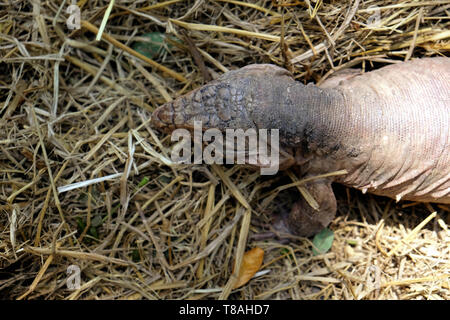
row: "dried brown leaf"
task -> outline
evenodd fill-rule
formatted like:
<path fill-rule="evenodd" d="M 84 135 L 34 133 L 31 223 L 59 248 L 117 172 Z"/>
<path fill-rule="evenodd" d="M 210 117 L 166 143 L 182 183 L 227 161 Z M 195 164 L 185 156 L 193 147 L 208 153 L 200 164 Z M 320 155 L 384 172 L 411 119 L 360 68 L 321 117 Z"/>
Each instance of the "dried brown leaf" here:
<path fill-rule="evenodd" d="M 242 286 L 248 282 L 255 274 L 260 268 L 262 264 L 264 256 L 264 250 L 258 247 L 255 247 L 245 253 L 243 259 L 239 274 L 238 279 L 233 288 L 235 289 Z"/>

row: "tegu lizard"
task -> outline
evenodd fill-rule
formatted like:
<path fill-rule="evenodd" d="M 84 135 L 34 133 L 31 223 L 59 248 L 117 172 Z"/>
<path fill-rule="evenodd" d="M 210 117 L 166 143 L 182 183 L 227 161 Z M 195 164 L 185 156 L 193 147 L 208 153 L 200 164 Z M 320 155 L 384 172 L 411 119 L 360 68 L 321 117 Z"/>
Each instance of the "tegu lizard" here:
<path fill-rule="evenodd" d="M 279 129 L 280 148 L 292 157 L 283 157 L 279 166 L 286 168 L 293 165 L 298 166 L 302 178 L 345 169 L 347 174 L 314 180 L 305 185 L 319 206 L 318 210 L 314 209 L 303 199 L 296 203 L 284 221 L 284 226 L 297 235 L 310 236 L 318 232 L 332 221 L 336 212 L 336 200 L 330 183 L 335 182 L 367 192 L 392 198 L 426 202 L 450 203 L 450 57 L 420 59 L 389 65 L 373 71 L 348 77 L 337 76 L 325 81 L 320 87 L 313 84 L 305 85 L 295 80 L 287 70 L 271 64 L 255 64 L 225 73 L 218 78 L 156 109 L 151 117 L 153 126 L 168 133 L 177 128 L 192 129 L 195 120 L 202 121 L 203 128 L 234 129 Z"/>

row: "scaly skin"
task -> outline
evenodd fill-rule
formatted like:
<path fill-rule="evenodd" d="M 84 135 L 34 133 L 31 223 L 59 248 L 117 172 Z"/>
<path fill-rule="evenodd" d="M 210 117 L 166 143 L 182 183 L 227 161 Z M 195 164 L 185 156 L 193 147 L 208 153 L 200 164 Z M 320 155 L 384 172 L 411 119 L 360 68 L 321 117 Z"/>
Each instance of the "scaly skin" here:
<path fill-rule="evenodd" d="M 314 211 L 303 199 L 295 205 L 283 225 L 294 233 L 304 236 L 313 235 L 329 224 L 336 213 L 336 202 L 331 187 L 333 181 L 368 192 L 393 198 L 427 202 L 450 203 L 450 58 L 426 58 L 387 66 L 378 70 L 350 77 L 329 79 L 320 87 L 311 84 L 305 85 L 295 81 L 286 70 L 272 65 L 252 65 L 226 73 L 217 79 L 157 109 L 152 116 L 152 125 L 168 133 L 177 128 L 192 129 L 194 120 L 202 121 L 203 128 L 234 129 L 279 129 L 280 144 L 284 151 L 293 156 L 282 159 L 281 167 L 286 168 L 292 165 L 299 165 L 302 177 L 346 169 L 348 174 L 314 181 L 306 185 L 319 205 L 319 211 Z"/>

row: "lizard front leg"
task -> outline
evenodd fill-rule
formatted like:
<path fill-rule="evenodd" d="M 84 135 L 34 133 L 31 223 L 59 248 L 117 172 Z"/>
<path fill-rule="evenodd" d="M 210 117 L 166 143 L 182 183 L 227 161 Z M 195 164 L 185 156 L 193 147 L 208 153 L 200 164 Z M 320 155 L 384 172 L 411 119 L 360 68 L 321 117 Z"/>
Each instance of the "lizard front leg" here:
<path fill-rule="evenodd" d="M 322 179 L 307 183 L 304 186 L 316 201 L 319 206 L 318 211 L 311 207 L 303 197 L 294 204 L 289 214 L 281 217 L 274 224 L 275 230 L 284 231 L 301 236 L 308 237 L 312 236 L 319 232 L 324 228 L 328 226 L 335 216 L 337 208 L 336 201 L 331 185 L 331 181 L 324 179 Z"/>

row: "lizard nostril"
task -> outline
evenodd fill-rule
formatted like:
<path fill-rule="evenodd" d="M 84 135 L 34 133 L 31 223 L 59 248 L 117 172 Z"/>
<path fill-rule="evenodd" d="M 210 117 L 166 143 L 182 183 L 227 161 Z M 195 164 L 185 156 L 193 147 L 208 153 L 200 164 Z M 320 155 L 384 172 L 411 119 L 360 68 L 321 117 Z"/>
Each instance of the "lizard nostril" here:
<path fill-rule="evenodd" d="M 152 115 L 152 117 L 151 124 L 156 127 L 159 128 L 165 127 L 165 126 L 173 124 L 173 114 L 174 113 L 169 110 L 168 105 L 163 105 L 155 110 Z"/>

